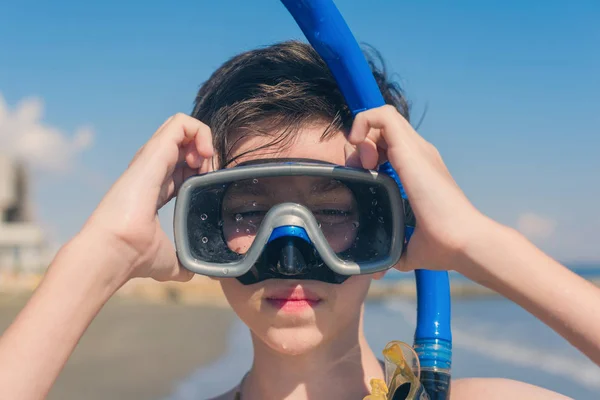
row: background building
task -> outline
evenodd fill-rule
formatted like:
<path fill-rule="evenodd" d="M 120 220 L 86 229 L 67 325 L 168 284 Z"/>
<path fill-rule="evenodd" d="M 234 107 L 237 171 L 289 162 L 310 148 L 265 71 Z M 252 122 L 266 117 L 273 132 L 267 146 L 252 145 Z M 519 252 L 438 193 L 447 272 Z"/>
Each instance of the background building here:
<path fill-rule="evenodd" d="M 24 165 L 7 156 L 0 154 L 0 272 L 42 272 L 47 266 L 49 255 L 48 249 L 42 229 L 33 220 L 31 209 L 31 201 L 29 195 L 29 183 L 27 171 Z"/>

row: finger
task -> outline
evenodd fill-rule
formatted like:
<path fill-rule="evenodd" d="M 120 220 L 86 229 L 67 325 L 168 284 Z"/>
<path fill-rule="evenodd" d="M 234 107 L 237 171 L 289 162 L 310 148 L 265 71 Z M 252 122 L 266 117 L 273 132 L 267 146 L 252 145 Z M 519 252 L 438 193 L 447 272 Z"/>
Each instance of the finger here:
<path fill-rule="evenodd" d="M 348 139 L 351 143 L 356 144 L 363 142 L 370 133 L 372 129 L 377 129 L 381 131 L 381 135 L 386 142 L 388 146 L 400 146 L 408 137 L 412 137 L 414 130 L 396 109 L 391 106 L 387 105 L 381 107 L 362 112 L 356 116 L 350 133 Z"/>
<path fill-rule="evenodd" d="M 178 148 L 183 147 L 194 140 L 194 139 L 206 126 L 200 121 L 194 118 L 181 113 L 180 113 L 171 118 L 163 127 L 164 128 L 158 130 L 145 147 L 147 148 L 147 153 L 153 153 L 158 150 L 163 150 L 175 144 Z M 211 152 L 212 150 L 212 143 L 211 145 Z"/>
<path fill-rule="evenodd" d="M 362 164 L 359 152 L 356 146 L 353 145 L 348 142 L 346 142 L 344 146 L 345 160 L 345 165 L 348 167 L 361 168 Z"/>
<path fill-rule="evenodd" d="M 210 129 L 206 124 L 202 124 L 195 138 L 195 143 L 198 154 L 205 159 L 212 157 L 214 154 L 213 139 L 212 134 Z"/>
<path fill-rule="evenodd" d="M 378 166 L 379 162 L 379 153 L 377 144 L 374 141 L 367 137 L 363 142 L 357 145 L 360 156 L 361 163 L 364 169 L 374 169 Z"/>
<path fill-rule="evenodd" d="M 398 270 L 402 272 L 406 272 L 414 270 L 420 267 L 414 265 L 413 257 L 411 257 L 411 248 L 408 247 L 414 242 L 414 234 L 410 242 L 405 244 L 406 248 L 405 248 L 401 257 L 397 264 L 393 268 Z"/>
<path fill-rule="evenodd" d="M 403 272 L 407 272 L 415 269 L 410 267 L 407 260 L 408 260 L 407 254 L 403 254 L 399 261 L 393 268 L 397 270 Z"/>
<path fill-rule="evenodd" d="M 180 156 L 183 157 L 187 165 L 191 168 L 199 169 L 204 159 L 199 153 L 196 144 L 196 139 L 187 144 L 180 152 Z"/>
<path fill-rule="evenodd" d="M 157 136 L 169 122 L 173 120 L 174 116 L 171 116 L 163 122 L 163 123 L 155 132 L 152 136 L 151 138 Z M 131 166 L 138 158 L 143 151 L 146 146 L 146 144 L 145 144 L 141 147 L 140 147 L 130 162 L 128 166 Z"/>
<path fill-rule="evenodd" d="M 165 265 L 151 274 L 152 278 L 160 282 L 167 282 L 171 281 L 180 282 L 186 282 L 192 279 L 194 275 L 194 273 L 184 268 L 179 262 L 177 257 L 173 257 L 176 258 L 171 266 Z"/>
<path fill-rule="evenodd" d="M 164 195 L 159 198 L 158 206 L 159 208 L 168 202 L 174 197 L 176 196 L 182 184 L 190 177 L 198 174 L 199 170 L 196 168 L 189 168 L 186 163 L 181 165 L 177 166 L 172 175 L 172 179 L 165 185 L 163 187 Z"/>
<path fill-rule="evenodd" d="M 164 194 L 159 197 L 158 207 L 160 208 L 175 196 L 176 196 L 181 186 L 186 180 L 192 176 L 213 171 L 213 157 L 209 158 L 201 158 L 200 165 L 197 167 L 190 167 L 186 161 L 183 161 L 177 164 L 172 174 L 172 179 L 165 185 L 163 185 Z M 194 144 L 189 144 L 188 146 L 193 145 Z"/>
<path fill-rule="evenodd" d="M 195 153 L 202 154 L 211 154 L 213 150 L 211 141 L 206 139 L 202 142 L 208 144 L 209 148 L 199 153 L 197 148 L 192 151 L 189 147 L 186 154 L 185 147 L 190 143 L 195 141 L 195 137 L 199 134 L 204 136 L 209 135 L 210 130 L 200 121 L 184 114 L 177 114 L 158 131 L 148 142 L 141 151 L 136 163 L 140 166 L 135 170 L 142 170 L 144 174 L 150 174 L 155 176 L 162 181 L 173 172 L 178 162 L 185 160 L 187 154 L 191 154 L 190 159 L 192 165 L 200 166 L 199 157 L 195 157 Z"/>
<path fill-rule="evenodd" d="M 156 131 L 153 135 L 154 136 L 155 136 L 161 132 L 163 128 L 167 125 L 174 119 L 177 114 L 175 114 L 166 119 Z"/>
<path fill-rule="evenodd" d="M 171 279 L 171 280 L 179 282 L 187 282 L 191 280 L 194 276 L 195 274 L 192 272 L 184 268 L 181 264 L 177 263 L 176 267 L 175 265 L 176 270 L 175 274 Z"/>
<path fill-rule="evenodd" d="M 215 161 L 215 156 L 212 157 L 204 159 L 199 171 L 201 174 L 214 171 Z"/>

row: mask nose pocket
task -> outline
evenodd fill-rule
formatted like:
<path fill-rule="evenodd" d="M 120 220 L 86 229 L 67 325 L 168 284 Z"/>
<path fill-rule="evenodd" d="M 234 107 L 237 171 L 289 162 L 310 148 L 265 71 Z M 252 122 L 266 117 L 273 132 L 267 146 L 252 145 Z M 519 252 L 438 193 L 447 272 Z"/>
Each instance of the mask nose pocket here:
<path fill-rule="evenodd" d="M 271 271 L 286 276 L 293 276 L 306 274 L 311 266 L 313 268 L 319 264 L 314 253 L 312 246 L 303 239 L 296 237 L 286 237 L 285 236 L 276 239 L 268 244 L 265 250 L 268 266 Z"/>

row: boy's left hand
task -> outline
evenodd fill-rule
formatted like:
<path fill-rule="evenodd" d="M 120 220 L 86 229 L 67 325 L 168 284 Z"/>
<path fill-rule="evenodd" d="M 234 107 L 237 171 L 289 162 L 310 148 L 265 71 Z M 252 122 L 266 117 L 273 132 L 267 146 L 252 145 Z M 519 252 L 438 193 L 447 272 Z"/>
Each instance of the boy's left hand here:
<path fill-rule="evenodd" d="M 487 220 L 470 202 L 458 186 L 450 174 L 436 148 L 419 135 L 398 111 L 394 107 L 388 105 L 362 112 L 357 115 L 348 138 L 349 142 L 357 146 L 362 166 L 368 169 L 374 169 L 385 161 L 389 161 L 397 172 L 406 192 L 417 221 L 417 226 L 408 247 L 397 268 L 405 271 L 417 268 L 446 270 L 451 269 L 460 270 L 460 254 L 470 239 L 478 230 L 477 228 Z"/>

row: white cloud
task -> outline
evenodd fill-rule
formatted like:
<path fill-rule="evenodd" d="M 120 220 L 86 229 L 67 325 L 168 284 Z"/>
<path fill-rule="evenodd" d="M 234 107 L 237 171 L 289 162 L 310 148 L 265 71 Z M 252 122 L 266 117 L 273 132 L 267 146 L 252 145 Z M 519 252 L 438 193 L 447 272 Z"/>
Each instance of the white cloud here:
<path fill-rule="evenodd" d="M 531 212 L 527 212 L 519 215 L 517 222 L 517 229 L 523 234 L 532 240 L 546 239 L 552 236 L 556 229 L 557 224 L 555 220 L 535 214 Z"/>
<path fill-rule="evenodd" d="M 57 128 L 42 123 L 44 108 L 44 102 L 38 98 L 29 98 L 21 100 L 12 111 L 8 106 L 0 92 L 0 152 L 22 160 L 35 169 L 57 172 L 66 172 L 70 170 L 77 154 L 91 147 L 93 143 L 94 133 L 90 127 L 79 127 L 72 136 Z"/>

